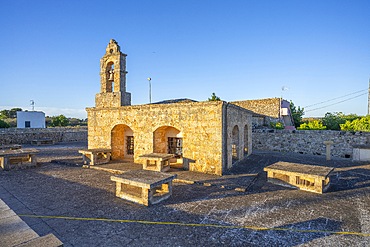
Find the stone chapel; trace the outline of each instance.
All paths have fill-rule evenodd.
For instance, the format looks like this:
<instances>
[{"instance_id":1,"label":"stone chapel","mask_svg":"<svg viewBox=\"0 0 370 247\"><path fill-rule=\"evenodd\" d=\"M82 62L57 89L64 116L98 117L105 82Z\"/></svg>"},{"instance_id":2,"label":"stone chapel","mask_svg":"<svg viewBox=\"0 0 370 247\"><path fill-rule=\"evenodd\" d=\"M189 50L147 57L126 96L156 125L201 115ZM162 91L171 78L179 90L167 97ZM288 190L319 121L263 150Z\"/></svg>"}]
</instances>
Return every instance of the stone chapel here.
<instances>
[{"instance_id":1,"label":"stone chapel","mask_svg":"<svg viewBox=\"0 0 370 247\"><path fill-rule=\"evenodd\" d=\"M112 150L111 160L119 160L140 163L140 155L152 153L166 153L175 154L172 163L185 169L192 171L221 175L236 162L252 153L252 118L253 112L228 102L222 101L184 102L165 104L155 104L131 105L131 94L126 91L126 54L122 53L120 47L116 41L111 39L100 62L100 92L95 95L95 107L86 108L88 116L88 149L104 148Z\"/></svg>"}]
</instances>

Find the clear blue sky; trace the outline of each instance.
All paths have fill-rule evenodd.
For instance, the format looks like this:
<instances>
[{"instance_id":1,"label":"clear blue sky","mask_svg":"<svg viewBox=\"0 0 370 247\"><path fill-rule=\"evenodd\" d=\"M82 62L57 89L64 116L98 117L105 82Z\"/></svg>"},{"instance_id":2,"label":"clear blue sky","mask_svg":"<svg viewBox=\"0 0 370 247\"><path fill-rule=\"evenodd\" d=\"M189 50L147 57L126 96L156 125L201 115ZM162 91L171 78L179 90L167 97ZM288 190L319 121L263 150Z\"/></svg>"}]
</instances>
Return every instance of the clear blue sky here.
<instances>
[{"instance_id":1,"label":"clear blue sky","mask_svg":"<svg viewBox=\"0 0 370 247\"><path fill-rule=\"evenodd\" d=\"M366 0L324 0L267 1L261 0L190 0L178 1L171 0L141 1L47 0L43 1L33 0L0 0L0 82L1 88L0 109L21 108L30 110L30 100L35 100L35 110L43 110L50 116L63 114L69 117L86 118L85 108L94 106L95 94L100 91L99 60L104 54L106 46L112 38L118 41L123 52L127 54L127 91L132 93L132 104L148 103L148 77L152 77L152 101L179 98L189 98L200 101L205 100L214 92L225 101L279 97L291 100L298 106L303 107L335 98L339 99L308 108L305 116L322 116L327 112L355 113L359 115L367 114L367 92L370 74L370 1ZM313 111L308 111L331 104L336 105ZM355 98L345 102L335 103L349 98ZM288 87L286 91L281 90L283 86Z\"/></svg>"}]
</instances>

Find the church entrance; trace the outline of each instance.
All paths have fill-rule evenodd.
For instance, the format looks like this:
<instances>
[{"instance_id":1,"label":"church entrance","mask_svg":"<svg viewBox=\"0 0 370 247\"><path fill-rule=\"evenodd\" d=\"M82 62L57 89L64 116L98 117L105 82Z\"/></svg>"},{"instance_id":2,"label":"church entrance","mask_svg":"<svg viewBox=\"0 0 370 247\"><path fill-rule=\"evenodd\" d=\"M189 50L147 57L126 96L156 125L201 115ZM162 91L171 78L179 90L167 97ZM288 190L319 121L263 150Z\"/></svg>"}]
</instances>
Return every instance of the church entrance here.
<instances>
[{"instance_id":1,"label":"church entrance","mask_svg":"<svg viewBox=\"0 0 370 247\"><path fill-rule=\"evenodd\" d=\"M115 160L122 160L126 159L133 160L134 150L134 137L132 129L128 126L123 124L119 124L114 127L111 132L111 137L112 159Z\"/></svg>"},{"instance_id":2,"label":"church entrance","mask_svg":"<svg viewBox=\"0 0 370 247\"><path fill-rule=\"evenodd\" d=\"M171 159L171 166L176 167L182 167L183 161L183 137L181 131L173 127L169 126L162 126L155 130L153 134L153 153L162 153L173 154L174 158Z\"/></svg>"}]
</instances>

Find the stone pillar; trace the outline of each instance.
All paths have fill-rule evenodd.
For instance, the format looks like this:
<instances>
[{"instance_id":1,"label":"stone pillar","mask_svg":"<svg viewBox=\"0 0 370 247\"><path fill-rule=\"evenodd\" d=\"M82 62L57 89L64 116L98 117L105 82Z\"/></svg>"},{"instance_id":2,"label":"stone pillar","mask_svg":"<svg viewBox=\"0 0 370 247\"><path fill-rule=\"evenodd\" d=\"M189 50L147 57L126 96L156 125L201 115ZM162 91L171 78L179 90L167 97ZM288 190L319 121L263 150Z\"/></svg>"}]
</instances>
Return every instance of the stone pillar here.
<instances>
[{"instance_id":1,"label":"stone pillar","mask_svg":"<svg viewBox=\"0 0 370 247\"><path fill-rule=\"evenodd\" d=\"M169 191L169 187L170 187L169 183L165 183L161 185L161 192L163 192L168 193Z\"/></svg>"},{"instance_id":2,"label":"stone pillar","mask_svg":"<svg viewBox=\"0 0 370 247\"><path fill-rule=\"evenodd\" d=\"M117 197L121 197L121 194L122 186L121 182L116 181L116 195Z\"/></svg>"},{"instance_id":3,"label":"stone pillar","mask_svg":"<svg viewBox=\"0 0 370 247\"><path fill-rule=\"evenodd\" d=\"M138 203L140 203L146 205L144 206L149 206L151 202L152 200L153 202L153 198L154 190L156 189L150 189L142 187L141 190L142 188L141 197L141 202Z\"/></svg>"},{"instance_id":4,"label":"stone pillar","mask_svg":"<svg viewBox=\"0 0 370 247\"><path fill-rule=\"evenodd\" d=\"M326 160L331 160L331 146L333 143L333 141L325 141L323 142L326 146Z\"/></svg>"}]
</instances>

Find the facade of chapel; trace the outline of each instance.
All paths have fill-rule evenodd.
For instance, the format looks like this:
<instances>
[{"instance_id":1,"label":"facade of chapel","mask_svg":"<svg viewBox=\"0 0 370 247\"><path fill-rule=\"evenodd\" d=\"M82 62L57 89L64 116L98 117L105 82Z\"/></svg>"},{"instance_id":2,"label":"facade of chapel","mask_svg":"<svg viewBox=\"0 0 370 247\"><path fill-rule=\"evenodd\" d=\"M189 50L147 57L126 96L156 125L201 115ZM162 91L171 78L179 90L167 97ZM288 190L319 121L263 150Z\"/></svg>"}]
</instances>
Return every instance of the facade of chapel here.
<instances>
[{"instance_id":1,"label":"facade of chapel","mask_svg":"<svg viewBox=\"0 0 370 247\"><path fill-rule=\"evenodd\" d=\"M101 88L100 93L96 94L95 107L86 108L88 115L88 149L104 148L112 149L112 160L132 161L136 163L141 163L139 156L151 153L171 153L176 157L170 161L181 165L187 170L220 175L227 169L231 167L234 163L252 153L252 112L236 105L222 101L190 102L185 102L166 104L131 105L131 94L126 91L126 55L121 52L120 47L115 40L111 40L107 47L106 52L100 62L100 68Z\"/></svg>"}]
</instances>

